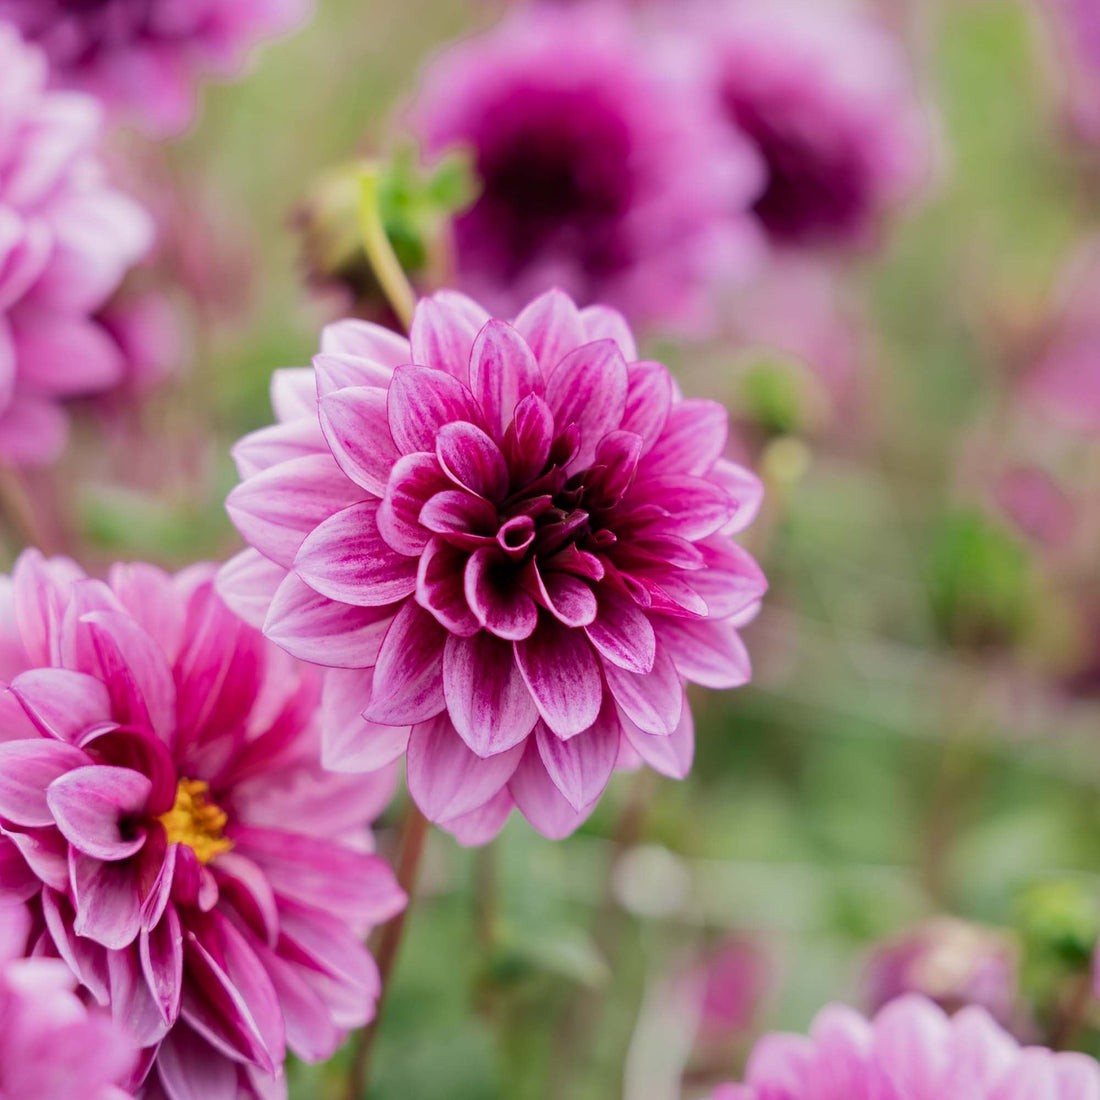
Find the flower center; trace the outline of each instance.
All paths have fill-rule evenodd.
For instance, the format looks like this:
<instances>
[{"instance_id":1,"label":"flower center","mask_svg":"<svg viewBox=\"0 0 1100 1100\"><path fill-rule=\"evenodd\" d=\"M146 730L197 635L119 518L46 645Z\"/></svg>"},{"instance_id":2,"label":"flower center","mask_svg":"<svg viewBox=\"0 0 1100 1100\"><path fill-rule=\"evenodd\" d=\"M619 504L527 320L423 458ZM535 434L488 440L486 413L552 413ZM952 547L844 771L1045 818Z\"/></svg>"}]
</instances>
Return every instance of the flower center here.
<instances>
[{"instance_id":1,"label":"flower center","mask_svg":"<svg viewBox=\"0 0 1100 1100\"><path fill-rule=\"evenodd\" d=\"M209 788L207 782L183 779L179 782L174 807L158 819L166 830L168 842L186 845L194 851L200 863L207 864L217 856L233 849L233 842L222 835L229 818L208 796Z\"/></svg>"}]
</instances>

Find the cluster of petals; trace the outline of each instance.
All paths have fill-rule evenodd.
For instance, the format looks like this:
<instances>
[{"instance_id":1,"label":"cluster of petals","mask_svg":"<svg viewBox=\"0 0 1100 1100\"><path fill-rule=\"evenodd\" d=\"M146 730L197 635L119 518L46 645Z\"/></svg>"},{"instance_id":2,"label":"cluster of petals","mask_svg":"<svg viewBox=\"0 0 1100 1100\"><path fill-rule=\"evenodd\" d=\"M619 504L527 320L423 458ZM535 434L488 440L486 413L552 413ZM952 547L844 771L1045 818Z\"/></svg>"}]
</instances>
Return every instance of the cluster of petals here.
<instances>
[{"instance_id":1,"label":"cluster of petals","mask_svg":"<svg viewBox=\"0 0 1100 1100\"><path fill-rule=\"evenodd\" d=\"M165 137L183 130L194 117L197 79L202 73L229 74L238 68L250 47L262 39L288 31L301 22L312 8L308 0L81 0L0 0L0 20L8 20L48 53L53 79L63 86L85 91L126 115L135 117L150 131Z\"/></svg>"},{"instance_id":2,"label":"cluster of petals","mask_svg":"<svg viewBox=\"0 0 1100 1100\"><path fill-rule=\"evenodd\" d=\"M556 290L533 301L509 324L455 292L442 292L418 305L408 340L367 322L345 321L328 328L312 368L279 372L272 386L278 423L243 439L234 451L243 482L229 496L228 513L252 548L226 565L218 583L227 603L294 655L329 667L324 704L326 763L335 768L379 768L406 752L409 792L427 816L470 844L486 841L498 831L514 804L545 836L564 836L588 816L616 766L646 764L677 778L690 769L695 739L684 681L725 689L746 683L751 667L738 630L756 611L766 584L755 562L731 537L750 523L762 498L758 479L726 458L727 412L709 400L685 400L662 364L641 360L622 316L603 306L582 309Z\"/></svg>"},{"instance_id":3,"label":"cluster of petals","mask_svg":"<svg viewBox=\"0 0 1100 1100\"><path fill-rule=\"evenodd\" d=\"M29 911L24 906L0 905L0 1056L0 1100L123 1100L128 1096L116 1086L130 1075L138 1053L123 1029L102 1012L90 1011L78 994L77 981L64 962L54 959L24 957L32 924Z\"/></svg>"},{"instance_id":4,"label":"cluster of petals","mask_svg":"<svg viewBox=\"0 0 1100 1100\"><path fill-rule=\"evenodd\" d=\"M727 128L708 95L640 37L624 14L605 4L559 8L538 4L520 9L493 30L452 47L429 63L409 121L430 154L458 147L471 152L480 187L479 198L455 223L456 258L461 286L500 316L511 315L548 286L560 286L582 305L601 302L622 310L634 323L702 327L710 324L714 290L724 282L740 282L754 267L760 251L759 234L746 212L762 185L762 165L741 135Z\"/></svg>"},{"instance_id":5,"label":"cluster of petals","mask_svg":"<svg viewBox=\"0 0 1100 1100\"><path fill-rule=\"evenodd\" d=\"M103 392L117 385L127 374L125 355L96 318L128 270L149 251L154 227L145 211L110 185L95 154L102 115L94 100L79 93L48 91L46 60L39 50L25 43L11 27L0 22L0 217L0 461L19 464L48 462L56 457L66 439L67 417L60 403L67 398Z\"/></svg>"},{"instance_id":6,"label":"cluster of petals","mask_svg":"<svg viewBox=\"0 0 1100 1100\"><path fill-rule=\"evenodd\" d=\"M89 1002L108 1008L142 1054L123 1086L142 1100L285 1096L282 1069L288 1048L307 1060L328 1058L346 1032L371 1018L378 991L378 973L361 940L369 928L398 912L406 900L387 865L371 853L367 822L392 793L392 776L344 777L327 774L320 766L319 678L237 619L215 594L212 567L197 566L173 577L144 564L113 568L108 583L85 577L72 562L27 551L0 587L0 674L9 684L0 694L0 901L29 905L32 922L30 955L64 959Z\"/></svg>"},{"instance_id":7,"label":"cluster of petals","mask_svg":"<svg viewBox=\"0 0 1100 1100\"><path fill-rule=\"evenodd\" d=\"M910 70L899 42L869 15L838 0L740 0L737 4L701 5L686 22L698 52L698 70L729 125L752 141L764 162L767 180L752 209L769 239L776 246L805 248L859 246L872 242L885 211L911 194L930 170L929 124L917 99Z\"/></svg>"},{"instance_id":8,"label":"cluster of petals","mask_svg":"<svg viewBox=\"0 0 1100 1100\"><path fill-rule=\"evenodd\" d=\"M1054 1053L1044 1048L1023 1048L981 1008L966 1008L951 1018L927 999L913 995L892 1002L869 1021L846 1007L830 1006L818 1015L808 1037L775 1033L760 1040L749 1058L744 1084L722 1086L712 1100L1097 1100L1100 1096L1100 1066L1091 1058L1077 1053Z\"/></svg>"}]
</instances>

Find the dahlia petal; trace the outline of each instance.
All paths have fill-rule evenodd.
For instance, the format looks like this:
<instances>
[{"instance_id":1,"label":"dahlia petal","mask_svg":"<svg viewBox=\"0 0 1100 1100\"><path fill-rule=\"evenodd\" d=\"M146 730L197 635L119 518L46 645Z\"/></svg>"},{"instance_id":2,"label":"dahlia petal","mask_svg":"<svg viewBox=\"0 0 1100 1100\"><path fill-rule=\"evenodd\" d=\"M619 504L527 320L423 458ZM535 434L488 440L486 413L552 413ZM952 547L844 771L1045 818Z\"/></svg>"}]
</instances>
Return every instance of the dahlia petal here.
<instances>
[{"instance_id":1,"label":"dahlia petal","mask_svg":"<svg viewBox=\"0 0 1100 1100\"><path fill-rule=\"evenodd\" d=\"M102 392L118 384L124 378L125 366L120 349L100 326L88 319L59 317L51 312L12 322L12 331L21 381L40 396L71 397Z\"/></svg>"},{"instance_id":2,"label":"dahlia petal","mask_svg":"<svg viewBox=\"0 0 1100 1100\"><path fill-rule=\"evenodd\" d=\"M286 569L250 548L243 551L226 562L218 572L216 584L218 593L230 609L249 625L256 629L262 629L275 593L287 575Z\"/></svg>"},{"instance_id":3,"label":"dahlia petal","mask_svg":"<svg viewBox=\"0 0 1100 1100\"><path fill-rule=\"evenodd\" d=\"M396 609L393 605L362 607L339 602L319 594L295 574L287 574L275 595L263 625L264 634L294 657L328 667L359 669L370 667L375 661Z\"/></svg>"},{"instance_id":4,"label":"dahlia petal","mask_svg":"<svg viewBox=\"0 0 1100 1100\"><path fill-rule=\"evenodd\" d=\"M159 843L155 832L148 845L150 852L156 851L162 844L163 848L159 867L143 900L141 917L143 930L153 929L160 923L172 899L173 889L176 884L176 866L180 860L181 844L168 844L166 835L162 833L163 839ZM142 852L142 859L146 859L148 853Z\"/></svg>"},{"instance_id":5,"label":"dahlia petal","mask_svg":"<svg viewBox=\"0 0 1100 1100\"><path fill-rule=\"evenodd\" d=\"M481 625L467 603L465 592L464 575L468 554L449 545L442 538L432 538L420 559L415 600L427 611L450 633L465 637L475 634L481 629Z\"/></svg>"},{"instance_id":6,"label":"dahlia petal","mask_svg":"<svg viewBox=\"0 0 1100 1100\"><path fill-rule=\"evenodd\" d=\"M307 367L275 369L272 374L269 389L273 410L278 421L288 423L298 420L307 420L315 423L317 416L317 384L313 370Z\"/></svg>"},{"instance_id":7,"label":"dahlia petal","mask_svg":"<svg viewBox=\"0 0 1100 1100\"><path fill-rule=\"evenodd\" d=\"M0 894L6 902L22 903L29 900L39 892L41 884L21 854L18 847L7 837L0 834Z\"/></svg>"},{"instance_id":8,"label":"dahlia petal","mask_svg":"<svg viewBox=\"0 0 1100 1100\"><path fill-rule=\"evenodd\" d=\"M668 515L662 521L664 533L691 541L705 538L724 528L737 515L739 504L725 489L711 481L684 475L661 475L646 478L637 482L637 488L652 499L660 500Z\"/></svg>"},{"instance_id":9,"label":"dahlia petal","mask_svg":"<svg viewBox=\"0 0 1100 1100\"><path fill-rule=\"evenodd\" d=\"M511 644L483 630L469 639L449 635L445 648L443 670L444 690L448 711L455 730L477 756L486 757L505 751L526 738L534 727L538 717L534 702L517 667Z\"/></svg>"},{"instance_id":10,"label":"dahlia petal","mask_svg":"<svg viewBox=\"0 0 1100 1100\"><path fill-rule=\"evenodd\" d=\"M313 357L312 368L315 401L319 401L329 394L349 388L375 388L387 391L392 378L393 368L355 355L342 353L323 353ZM405 363L409 361L407 356L399 362Z\"/></svg>"},{"instance_id":11,"label":"dahlia petal","mask_svg":"<svg viewBox=\"0 0 1100 1100\"><path fill-rule=\"evenodd\" d=\"M141 930L141 901L134 868L129 861L104 863L71 848L69 859L72 895L76 913L74 927L76 932L113 951L120 951L134 942Z\"/></svg>"},{"instance_id":12,"label":"dahlia petal","mask_svg":"<svg viewBox=\"0 0 1100 1100\"><path fill-rule=\"evenodd\" d=\"M333 669L326 673L322 698L321 718L323 735L322 763L327 770L344 773L376 772L394 762L405 752L411 730L410 726L383 725L367 721L362 715L369 705L373 684L373 669Z\"/></svg>"},{"instance_id":13,"label":"dahlia petal","mask_svg":"<svg viewBox=\"0 0 1100 1100\"><path fill-rule=\"evenodd\" d=\"M419 555L425 548L430 538L430 532L420 521L421 512L427 503L435 494L451 490L451 482L440 468L435 454L425 452L402 456L394 465L384 492L377 516L379 532L388 544L400 554Z\"/></svg>"},{"instance_id":14,"label":"dahlia petal","mask_svg":"<svg viewBox=\"0 0 1100 1100\"><path fill-rule=\"evenodd\" d=\"M358 386L337 390L321 397L319 404L320 425L335 460L347 477L378 498L383 496L393 465L401 455L390 432L387 409L388 403L387 391L376 387Z\"/></svg>"},{"instance_id":15,"label":"dahlia petal","mask_svg":"<svg viewBox=\"0 0 1100 1100\"><path fill-rule=\"evenodd\" d=\"M689 399L676 404L671 408L662 434L646 456L646 468L660 474L683 474L698 476L707 473L721 456L727 445L729 429L727 410L715 401Z\"/></svg>"},{"instance_id":16,"label":"dahlia petal","mask_svg":"<svg viewBox=\"0 0 1100 1100\"><path fill-rule=\"evenodd\" d=\"M414 726L409 744L407 758L407 779L410 795L429 820L440 823L469 814L493 799L510 779L523 753L522 744L487 758L481 757L472 752L457 733L448 715L440 715L434 719Z\"/></svg>"},{"instance_id":17,"label":"dahlia petal","mask_svg":"<svg viewBox=\"0 0 1100 1100\"><path fill-rule=\"evenodd\" d=\"M643 454L651 449L663 432L672 406L672 380L666 368L660 363L645 361L630 363L627 368L628 385L625 409L619 428L636 434L643 439Z\"/></svg>"},{"instance_id":18,"label":"dahlia petal","mask_svg":"<svg viewBox=\"0 0 1100 1100\"><path fill-rule=\"evenodd\" d=\"M230 494L226 504L231 520L249 544L266 557L288 569L292 568L295 555L308 533L333 514L365 499L365 491L347 478L330 455L316 455L279 464L239 484Z\"/></svg>"},{"instance_id":19,"label":"dahlia petal","mask_svg":"<svg viewBox=\"0 0 1100 1100\"><path fill-rule=\"evenodd\" d=\"M183 978L183 948L182 931L178 912L174 906L168 906L162 919L152 930L143 930L139 940L139 950L142 969L148 987L166 1025L170 1026L174 1024L179 1015Z\"/></svg>"},{"instance_id":20,"label":"dahlia petal","mask_svg":"<svg viewBox=\"0 0 1100 1100\"><path fill-rule=\"evenodd\" d=\"M398 613L385 637L375 668L372 695L364 717L371 721L402 726L428 720L445 709L442 681L442 664L446 633L434 618L413 601L407 601Z\"/></svg>"},{"instance_id":21,"label":"dahlia petal","mask_svg":"<svg viewBox=\"0 0 1100 1100\"><path fill-rule=\"evenodd\" d=\"M330 1057L340 1045L342 1034L335 1024L325 1000L312 988L298 967L284 960L262 944L253 946L271 980L279 1001L285 1024L287 1046L300 1058L308 1062L320 1062Z\"/></svg>"},{"instance_id":22,"label":"dahlia petal","mask_svg":"<svg viewBox=\"0 0 1100 1100\"><path fill-rule=\"evenodd\" d=\"M580 448L568 466L570 470L584 469L592 463L599 443L606 434L621 427L626 407L628 380L626 364L617 344L610 340L603 340L580 347L569 353L552 372L547 383L547 403L553 413L559 431L574 423L580 431Z\"/></svg>"},{"instance_id":23,"label":"dahlia petal","mask_svg":"<svg viewBox=\"0 0 1100 1100\"><path fill-rule=\"evenodd\" d=\"M671 654L659 643L656 648L653 666L648 674L640 675L623 669L608 661L603 662L603 672L608 686L620 708L643 732L656 735L668 735L675 731L680 720L684 704L682 683Z\"/></svg>"},{"instance_id":24,"label":"dahlia petal","mask_svg":"<svg viewBox=\"0 0 1100 1100\"><path fill-rule=\"evenodd\" d=\"M512 421L518 402L532 393L541 396L545 385L535 355L525 339L516 328L504 321L492 320L485 325L473 344L470 363L470 388L484 415L490 434L499 442Z\"/></svg>"},{"instance_id":25,"label":"dahlia petal","mask_svg":"<svg viewBox=\"0 0 1100 1100\"><path fill-rule=\"evenodd\" d=\"M551 616L542 615L537 628L530 638L513 643L517 663L542 718L553 732L563 738L571 737L590 727L596 720L600 710L603 692L598 659L583 633L565 626Z\"/></svg>"},{"instance_id":26,"label":"dahlia petal","mask_svg":"<svg viewBox=\"0 0 1100 1100\"><path fill-rule=\"evenodd\" d=\"M751 607L758 604L767 591L768 585L765 575L749 553L735 544L724 539L699 545L708 567L689 578L690 585L706 603L709 616L718 619L724 619L741 614Z\"/></svg>"},{"instance_id":27,"label":"dahlia petal","mask_svg":"<svg viewBox=\"0 0 1100 1100\"><path fill-rule=\"evenodd\" d=\"M464 384L441 370L426 366L402 366L395 371L388 393L388 421L393 440L401 453L434 452L436 437L445 425L455 422L466 422L480 426L483 420L476 400Z\"/></svg>"},{"instance_id":28,"label":"dahlia petal","mask_svg":"<svg viewBox=\"0 0 1100 1100\"><path fill-rule=\"evenodd\" d=\"M585 340L592 341L604 339L612 339L617 343L626 361L633 364L638 358L638 349L630 326L625 317L619 311L604 305L592 305L580 311L580 318Z\"/></svg>"},{"instance_id":29,"label":"dahlia petal","mask_svg":"<svg viewBox=\"0 0 1100 1100\"><path fill-rule=\"evenodd\" d=\"M88 856L105 861L125 860L145 845L146 833L144 828L135 829L132 836L125 835L122 828L127 819L141 817L153 786L146 776L127 768L94 765L75 769L56 779L47 790L47 801L58 828L74 848Z\"/></svg>"},{"instance_id":30,"label":"dahlia petal","mask_svg":"<svg viewBox=\"0 0 1100 1100\"><path fill-rule=\"evenodd\" d=\"M633 483L644 444L641 437L632 432L617 431L609 434L600 443L595 460L598 477L594 483L606 506L611 506L623 498Z\"/></svg>"},{"instance_id":31,"label":"dahlia petal","mask_svg":"<svg viewBox=\"0 0 1100 1100\"><path fill-rule=\"evenodd\" d=\"M156 1071L168 1100L236 1100L238 1093L238 1077L236 1065L228 1059L212 1052L206 1042L189 1028L176 1026L160 1046L157 1056Z\"/></svg>"},{"instance_id":32,"label":"dahlia petal","mask_svg":"<svg viewBox=\"0 0 1100 1100\"><path fill-rule=\"evenodd\" d=\"M75 934L73 930L75 915L70 902L65 895L47 887L42 890L41 899L42 911L50 937L57 952L78 980L98 1005L109 1004L109 975L106 951L103 947Z\"/></svg>"},{"instance_id":33,"label":"dahlia petal","mask_svg":"<svg viewBox=\"0 0 1100 1100\"><path fill-rule=\"evenodd\" d=\"M250 478L273 466L299 458L320 454L328 450L323 432L316 418L308 419L303 418L286 423L279 423L248 434L232 447L232 456L239 475L243 479Z\"/></svg>"},{"instance_id":34,"label":"dahlia petal","mask_svg":"<svg viewBox=\"0 0 1100 1100\"><path fill-rule=\"evenodd\" d=\"M764 496L764 486L758 477L750 471L727 460L721 458L709 473L708 478L723 488L736 505L736 510L722 533L731 535L740 533L752 524L758 515Z\"/></svg>"},{"instance_id":35,"label":"dahlia petal","mask_svg":"<svg viewBox=\"0 0 1100 1100\"><path fill-rule=\"evenodd\" d=\"M530 637L538 624L538 613L534 601L515 581L511 567L502 551L496 546L478 548L470 557L466 565L464 583L467 603L483 627L502 639L519 640Z\"/></svg>"},{"instance_id":36,"label":"dahlia petal","mask_svg":"<svg viewBox=\"0 0 1100 1100\"><path fill-rule=\"evenodd\" d=\"M380 535L377 524L378 501L365 501L344 509L320 523L304 540L294 560L294 572L314 590L339 602L364 607L375 607L392 603L411 594L415 590L417 559L395 553Z\"/></svg>"},{"instance_id":37,"label":"dahlia petal","mask_svg":"<svg viewBox=\"0 0 1100 1100\"><path fill-rule=\"evenodd\" d=\"M553 734L541 722L536 729L535 737L540 758L549 777L573 809L579 812L596 801L603 792L613 771L618 756L621 737L621 726L613 703L605 699L599 718L589 729L566 741Z\"/></svg>"},{"instance_id":38,"label":"dahlia petal","mask_svg":"<svg viewBox=\"0 0 1100 1100\"><path fill-rule=\"evenodd\" d=\"M6 742L0 745L0 818L19 826L35 828L53 825L53 815L48 805L47 789L52 782L73 769L83 767L90 762L86 754L76 747L61 742L44 740Z\"/></svg>"},{"instance_id":39,"label":"dahlia petal","mask_svg":"<svg viewBox=\"0 0 1100 1100\"><path fill-rule=\"evenodd\" d=\"M542 835L553 840L562 839L574 832L591 813L593 806L588 806L578 811L569 803L550 778L533 739L529 739L522 757L508 785L508 789L517 807L530 824Z\"/></svg>"},{"instance_id":40,"label":"dahlia petal","mask_svg":"<svg viewBox=\"0 0 1100 1100\"><path fill-rule=\"evenodd\" d=\"M108 584L119 603L162 648L170 661L174 661L180 652L186 623L186 613L180 602L180 591L175 578L157 567L142 563L119 563L112 566L108 572ZM199 565L186 572L185 576L197 578L205 572L204 580L214 575L214 567Z\"/></svg>"},{"instance_id":41,"label":"dahlia petal","mask_svg":"<svg viewBox=\"0 0 1100 1100\"><path fill-rule=\"evenodd\" d=\"M605 585L598 589L598 609L595 619L585 629L588 638L605 660L629 672L645 675L652 670L656 651L656 636L649 617L631 600Z\"/></svg>"},{"instance_id":42,"label":"dahlia petal","mask_svg":"<svg viewBox=\"0 0 1100 1100\"><path fill-rule=\"evenodd\" d=\"M506 430L502 447L514 485L525 485L542 473L547 465L554 437L554 417L548 405L538 396L531 394L522 399L516 407L513 421Z\"/></svg>"},{"instance_id":43,"label":"dahlia petal","mask_svg":"<svg viewBox=\"0 0 1100 1100\"><path fill-rule=\"evenodd\" d=\"M654 625L663 646L670 653L680 675L693 682L716 689L741 687L751 679L751 662L747 651L735 627L726 620L708 620L692 621L661 618Z\"/></svg>"},{"instance_id":44,"label":"dahlia petal","mask_svg":"<svg viewBox=\"0 0 1100 1100\"><path fill-rule=\"evenodd\" d=\"M408 339L380 325L357 319L347 319L330 324L323 329L321 340L322 353L342 354L364 359L391 369L410 361L411 351Z\"/></svg>"},{"instance_id":45,"label":"dahlia petal","mask_svg":"<svg viewBox=\"0 0 1100 1100\"><path fill-rule=\"evenodd\" d=\"M905 1082L906 1091L916 1100L936 1100L938 1079L945 1066L949 1023L946 1014L930 1002L916 997L907 997L893 1002L878 1015L873 1024L876 1060L888 1078Z\"/></svg>"},{"instance_id":46,"label":"dahlia petal","mask_svg":"<svg viewBox=\"0 0 1100 1100\"><path fill-rule=\"evenodd\" d=\"M68 854L69 846L56 828L51 827L41 828L20 827L9 831L6 838L15 846L26 863L38 880L50 888L60 892L67 892L69 888Z\"/></svg>"},{"instance_id":47,"label":"dahlia petal","mask_svg":"<svg viewBox=\"0 0 1100 1100\"><path fill-rule=\"evenodd\" d=\"M509 484L509 471L501 450L484 431L470 423L458 422L445 425L438 433L436 440L436 453L443 470L459 485L492 502L499 503L506 495Z\"/></svg>"},{"instance_id":48,"label":"dahlia petal","mask_svg":"<svg viewBox=\"0 0 1100 1100\"><path fill-rule=\"evenodd\" d=\"M429 531L445 538L453 545L470 550L491 542L499 522L496 510L488 501L467 491L451 488L438 493L426 502L420 513L420 523Z\"/></svg>"},{"instance_id":49,"label":"dahlia petal","mask_svg":"<svg viewBox=\"0 0 1100 1100\"><path fill-rule=\"evenodd\" d=\"M534 300L521 311L514 323L516 329L530 347L544 376L548 377L567 353L587 342L591 342L609 334L591 335L586 331L581 314L572 299L561 290L552 289Z\"/></svg>"},{"instance_id":50,"label":"dahlia petal","mask_svg":"<svg viewBox=\"0 0 1100 1100\"><path fill-rule=\"evenodd\" d=\"M506 785L493 798L477 809L459 817L447 820L441 827L451 834L462 847L480 847L492 841L502 830L515 804Z\"/></svg>"},{"instance_id":51,"label":"dahlia petal","mask_svg":"<svg viewBox=\"0 0 1100 1100\"><path fill-rule=\"evenodd\" d=\"M543 572L534 561L525 575L530 581L538 603L547 610L560 622L572 628L587 627L596 620L598 607L597 600L590 586L582 579L565 572Z\"/></svg>"},{"instance_id":52,"label":"dahlia petal","mask_svg":"<svg viewBox=\"0 0 1100 1100\"><path fill-rule=\"evenodd\" d=\"M106 686L93 676L65 669L34 669L17 675L11 682L11 690L37 729L44 736L75 744L86 730L111 719L111 701Z\"/></svg>"},{"instance_id":53,"label":"dahlia petal","mask_svg":"<svg viewBox=\"0 0 1100 1100\"><path fill-rule=\"evenodd\" d=\"M644 732L624 715L620 715L622 729L629 744L647 765L666 777L679 780L684 779L691 770L694 754L695 743L693 715L685 698L683 703L679 722L671 734L652 734Z\"/></svg>"},{"instance_id":54,"label":"dahlia petal","mask_svg":"<svg viewBox=\"0 0 1100 1100\"><path fill-rule=\"evenodd\" d=\"M479 331L490 319L488 314L468 298L453 293L449 295L441 294L420 301L415 310L410 330L410 340L413 362L451 375L464 381L468 378L471 347Z\"/></svg>"},{"instance_id":55,"label":"dahlia petal","mask_svg":"<svg viewBox=\"0 0 1100 1100\"><path fill-rule=\"evenodd\" d=\"M138 1047L153 1047L161 1042L169 1031L142 971L138 950L131 948L124 950L111 950L106 952L109 988L110 1009L114 1020L123 1027Z\"/></svg>"}]
</instances>

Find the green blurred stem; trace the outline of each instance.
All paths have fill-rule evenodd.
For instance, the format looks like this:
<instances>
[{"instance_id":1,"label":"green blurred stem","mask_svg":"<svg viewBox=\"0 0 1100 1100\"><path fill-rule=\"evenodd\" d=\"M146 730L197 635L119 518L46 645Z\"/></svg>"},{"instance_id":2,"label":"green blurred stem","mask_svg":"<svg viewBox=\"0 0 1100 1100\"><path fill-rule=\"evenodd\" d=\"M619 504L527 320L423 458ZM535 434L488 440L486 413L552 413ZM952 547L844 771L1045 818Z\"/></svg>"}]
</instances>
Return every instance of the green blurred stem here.
<instances>
[{"instance_id":1,"label":"green blurred stem","mask_svg":"<svg viewBox=\"0 0 1100 1100\"><path fill-rule=\"evenodd\" d=\"M362 174L359 217L361 239L368 260L381 288L399 320L406 329L410 328L416 303L416 296L389 239L382 216L377 174L374 170L368 169Z\"/></svg>"},{"instance_id":2,"label":"green blurred stem","mask_svg":"<svg viewBox=\"0 0 1100 1100\"><path fill-rule=\"evenodd\" d=\"M408 898L405 908L384 927L375 953L380 979L380 990L374 1018L360 1033L356 1041L348 1083L347 1100L363 1100L369 1080L373 1050L408 916L412 908L419 866L428 830L428 820L410 800L401 829L400 850L397 863L397 879Z\"/></svg>"}]
</instances>

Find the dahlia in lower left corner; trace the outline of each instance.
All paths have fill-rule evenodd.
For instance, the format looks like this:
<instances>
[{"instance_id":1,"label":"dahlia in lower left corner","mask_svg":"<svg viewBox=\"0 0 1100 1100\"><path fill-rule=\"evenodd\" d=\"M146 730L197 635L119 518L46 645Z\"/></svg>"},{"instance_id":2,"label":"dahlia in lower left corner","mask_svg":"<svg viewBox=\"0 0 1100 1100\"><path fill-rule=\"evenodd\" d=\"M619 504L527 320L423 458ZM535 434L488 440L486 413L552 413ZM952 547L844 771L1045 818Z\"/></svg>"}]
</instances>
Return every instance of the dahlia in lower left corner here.
<instances>
[{"instance_id":1,"label":"dahlia in lower left corner","mask_svg":"<svg viewBox=\"0 0 1100 1100\"><path fill-rule=\"evenodd\" d=\"M399 912L406 900L389 867L372 853L368 823L391 796L392 774L348 778L328 774L320 767L319 679L234 616L214 592L210 567L194 567L174 577L142 564L113 569L107 582L88 578L71 562L26 552L0 586L0 714L0 901L30 906L29 954L62 959L80 983L85 1000L108 1009L142 1053L122 1086L141 1100L274 1100L285 1095L283 1067L288 1049L307 1061L332 1055L348 1030L371 1020L379 987L378 973L362 941L370 928ZM27 1100L25 1093L0 1089L3 1100Z\"/></svg>"}]
</instances>

